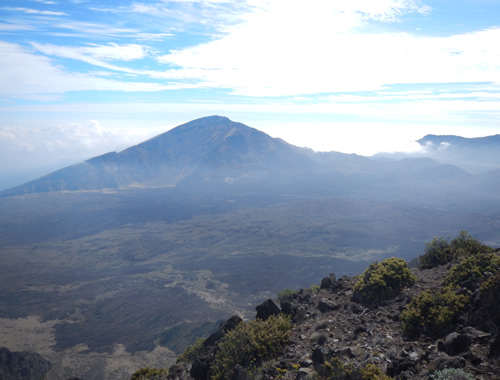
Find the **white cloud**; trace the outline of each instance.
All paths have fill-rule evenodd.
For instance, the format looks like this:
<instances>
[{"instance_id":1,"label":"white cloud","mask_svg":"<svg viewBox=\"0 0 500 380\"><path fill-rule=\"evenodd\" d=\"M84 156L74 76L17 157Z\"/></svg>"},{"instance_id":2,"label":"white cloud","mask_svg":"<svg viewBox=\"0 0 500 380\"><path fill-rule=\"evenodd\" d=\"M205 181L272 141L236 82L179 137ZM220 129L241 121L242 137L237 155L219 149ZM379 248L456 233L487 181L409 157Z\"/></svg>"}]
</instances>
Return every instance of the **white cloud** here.
<instances>
[{"instance_id":1,"label":"white cloud","mask_svg":"<svg viewBox=\"0 0 500 380\"><path fill-rule=\"evenodd\" d=\"M49 58L31 53L18 45L0 41L0 68L0 81L2 85L0 89L0 95L22 98L46 100L52 98L54 94L60 94L70 91L83 91L87 90L135 92L140 91L159 91L171 88L171 86L156 83L130 82L107 79L88 74L70 73L55 65Z\"/></svg>"},{"instance_id":2,"label":"white cloud","mask_svg":"<svg viewBox=\"0 0 500 380\"><path fill-rule=\"evenodd\" d=\"M62 159L85 159L111 151L119 151L131 145L145 140L151 136L151 131L146 129L129 129L125 128L117 129L104 128L97 120L91 120L85 123L69 123L57 125L32 127L8 126L0 126L0 172L8 168L11 169L28 165L33 167L34 163L39 166L52 164ZM19 162L11 161L13 156L18 158Z\"/></svg>"},{"instance_id":3,"label":"white cloud","mask_svg":"<svg viewBox=\"0 0 500 380\"><path fill-rule=\"evenodd\" d=\"M21 31L34 30L35 28L31 25L25 24L15 21L14 22L6 23L0 23L0 32L10 32Z\"/></svg>"},{"instance_id":4,"label":"white cloud","mask_svg":"<svg viewBox=\"0 0 500 380\"><path fill-rule=\"evenodd\" d=\"M82 61L95 66L106 68L112 70L136 74L140 73L140 71L114 65L107 62L112 60L129 61L141 59L147 56L148 52L147 48L143 46L135 44L119 45L112 43L105 45L95 45L79 47L73 47L59 46L48 44L39 44L34 42L30 44L37 50L47 55L73 59Z\"/></svg>"},{"instance_id":5,"label":"white cloud","mask_svg":"<svg viewBox=\"0 0 500 380\"><path fill-rule=\"evenodd\" d=\"M72 31L78 35L90 37L89 36L97 37L96 36L111 38L109 37L130 37L140 32L136 29L111 26L106 24L102 24L90 22L76 21L72 21L70 22L62 22L53 24L54 29L64 29Z\"/></svg>"},{"instance_id":6,"label":"white cloud","mask_svg":"<svg viewBox=\"0 0 500 380\"><path fill-rule=\"evenodd\" d=\"M33 14L45 15L56 16L69 16L69 14L64 12L50 11L38 10L29 8L19 7L3 7L2 9L9 11L24 12L24 13Z\"/></svg>"},{"instance_id":7,"label":"white cloud","mask_svg":"<svg viewBox=\"0 0 500 380\"><path fill-rule=\"evenodd\" d=\"M368 20L393 21L406 12L428 13L428 8L415 2L405 1L363 1L337 2L316 0L308 3L281 1L275 1L265 4L265 8L246 15L245 22L226 28L226 34L217 40L180 50L158 57L158 61L178 68L176 74L181 77L193 75L205 86L229 88L238 94L254 96L273 96L381 89L385 84L400 83L487 82L500 81L500 54L494 42L500 40L500 29L494 28L473 33L444 37L421 37L407 33L366 33L365 27Z\"/></svg>"}]
</instances>

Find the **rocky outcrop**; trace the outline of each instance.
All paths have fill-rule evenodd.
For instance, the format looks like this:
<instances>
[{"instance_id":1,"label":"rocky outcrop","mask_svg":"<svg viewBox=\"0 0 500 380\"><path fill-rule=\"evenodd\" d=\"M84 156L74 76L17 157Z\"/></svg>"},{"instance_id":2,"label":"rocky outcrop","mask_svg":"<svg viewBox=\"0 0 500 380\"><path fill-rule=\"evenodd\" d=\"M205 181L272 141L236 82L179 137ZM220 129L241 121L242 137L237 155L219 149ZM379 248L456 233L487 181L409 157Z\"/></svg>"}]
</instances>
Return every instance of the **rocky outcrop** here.
<instances>
[{"instance_id":1,"label":"rocky outcrop","mask_svg":"<svg viewBox=\"0 0 500 380\"><path fill-rule=\"evenodd\" d=\"M411 269L418 280L415 285L405 289L395 297L379 304L366 304L355 300L353 288L357 279L348 277L337 279L333 274L323 279L319 290L307 289L298 290L281 302L269 299L257 306L256 318L264 320L281 313L288 315L292 322L292 330L289 341L281 355L267 362L258 362L252 370L240 365L235 366L229 373L230 378L240 380L253 378L248 374L258 370L258 378L314 379L336 364L340 366L334 371L355 371L361 368L377 368L380 372L396 379L427 379L435 371L450 368L459 368L478 379L496 379L500 371L500 344L496 302L491 300L486 304L481 302L480 281L474 281L475 287L456 290L470 296L472 302L452 327L453 331L445 335L444 331L413 336L406 335L402 328L401 313L416 295L427 289L438 289L452 266L445 266L425 270ZM204 341L204 352L189 364L179 364L170 370L169 379L209 379L211 366L217 350L217 346L224 338L227 332L236 327L241 321L240 317L234 316L221 324L217 331ZM479 312L480 318L475 317Z\"/></svg>"}]
</instances>

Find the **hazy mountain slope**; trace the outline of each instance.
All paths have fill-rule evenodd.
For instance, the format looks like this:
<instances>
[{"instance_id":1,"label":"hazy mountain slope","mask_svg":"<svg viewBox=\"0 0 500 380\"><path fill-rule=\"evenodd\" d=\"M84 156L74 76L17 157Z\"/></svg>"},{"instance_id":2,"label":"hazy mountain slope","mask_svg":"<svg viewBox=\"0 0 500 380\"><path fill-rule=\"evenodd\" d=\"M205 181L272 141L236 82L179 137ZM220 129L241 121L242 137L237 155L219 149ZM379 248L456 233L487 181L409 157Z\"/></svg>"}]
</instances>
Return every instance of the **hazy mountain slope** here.
<instances>
[{"instance_id":1,"label":"hazy mountain slope","mask_svg":"<svg viewBox=\"0 0 500 380\"><path fill-rule=\"evenodd\" d=\"M468 138L452 135L427 135L416 141L421 147L420 151L409 153L379 153L373 157L386 157L396 159L422 157L426 157L431 158L441 163L453 164L472 173L482 173L493 170L500 169L500 135L496 135L474 138Z\"/></svg>"},{"instance_id":2,"label":"hazy mountain slope","mask_svg":"<svg viewBox=\"0 0 500 380\"><path fill-rule=\"evenodd\" d=\"M311 158L306 155L306 151L290 145L279 139L274 139L262 132L220 116L211 116L189 122L138 145L129 148L119 153L113 152L102 155L57 171L41 178L3 192L3 196L43 192L60 191L95 190L110 188L161 186L171 186L186 181L201 181L213 179L231 181L247 176L300 170L310 166Z\"/></svg>"},{"instance_id":3,"label":"hazy mountain slope","mask_svg":"<svg viewBox=\"0 0 500 380\"><path fill-rule=\"evenodd\" d=\"M483 181L461 170L449 160L443 166L437 159L425 158L407 158L399 160L376 160L356 155L335 152L321 153L291 145L280 139L273 138L262 132L220 116L211 116L194 120L119 153L111 152L65 168L11 189L0 192L0 196L7 196L46 192L138 188L194 184L206 186L208 182L233 184L240 183L271 187L308 187L312 193L324 192L328 189L334 193L346 193L363 189L400 186L396 193L421 187L421 181L431 183L435 194L455 188L465 182L469 188L474 189L469 184ZM441 146L438 137L427 136L419 142L429 147ZM450 137L449 141L460 141L460 146L471 145L467 139ZM482 141L481 146L495 147L496 139ZM445 144L446 150L455 149ZM442 152L440 147L435 152Z\"/></svg>"}]
</instances>

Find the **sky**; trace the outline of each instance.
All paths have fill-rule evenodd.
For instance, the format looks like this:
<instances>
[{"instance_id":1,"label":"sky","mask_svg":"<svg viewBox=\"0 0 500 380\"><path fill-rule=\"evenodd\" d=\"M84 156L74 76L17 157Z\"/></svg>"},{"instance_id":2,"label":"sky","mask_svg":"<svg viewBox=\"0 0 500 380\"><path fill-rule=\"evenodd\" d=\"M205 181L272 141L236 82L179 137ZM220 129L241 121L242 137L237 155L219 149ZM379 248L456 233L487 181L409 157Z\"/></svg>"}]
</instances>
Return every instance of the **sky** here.
<instances>
[{"instance_id":1,"label":"sky","mask_svg":"<svg viewBox=\"0 0 500 380\"><path fill-rule=\"evenodd\" d=\"M427 134L451 134L469 137L500 134L500 1L496 0L246 0L155 0L151 1L69 0L1 0L0 5L0 189L48 170L111 151L119 151L195 118L218 114L258 129L295 145L308 147L318 151L335 151L371 155L378 152L415 151L419 149L415 141Z\"/></svg>"}]
</instances>

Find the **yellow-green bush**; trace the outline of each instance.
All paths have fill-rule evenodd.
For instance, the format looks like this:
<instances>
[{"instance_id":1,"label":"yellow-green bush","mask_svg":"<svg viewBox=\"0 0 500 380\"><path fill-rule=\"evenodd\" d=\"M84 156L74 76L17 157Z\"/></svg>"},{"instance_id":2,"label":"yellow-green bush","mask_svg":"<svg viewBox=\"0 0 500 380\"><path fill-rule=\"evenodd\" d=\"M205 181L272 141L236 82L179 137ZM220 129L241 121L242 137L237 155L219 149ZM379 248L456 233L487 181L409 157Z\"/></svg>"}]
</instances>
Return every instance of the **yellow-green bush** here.
<instances>
[{"instance_id":1,"label":"yellow-green bush","mask_svg":"<svg viewBox=\"0 0 500 380\"><path fill-rule=\"evenodd\" d=\"M361 376L362 380L389 380L392 379L388 376L384 374L380 368L373 364L366 364L361 370Z\"/></svg>"},{"instance_id":2,"label":"yellow-green bush","mask_svg":"<svg viewBox=\"0 0 500 380\"><path fill-rule=\"evenodd\" d=\"M461 231L458 236L451 240L440 237L436 237L430 242L426 244L425 253L419 257L420 268L426 269L435 267L449 263L461 258L482 253L491 253L493 249L481 243L465 231Z\"/></svg>"},{"instance_id":3,"label":"yellow-green bush","mask_svg":"<svg viewBox=\"0 0 500 380\"><path fill-rule=\"evenodd\" d=\"M236 365L240 365L246 368L249 372L253 372L259 364L276 356L281 353L290 336L292 324L289 317L282 314L276 316L272 316L266 320L256 320L245 323L241 323L234 329L228 332L223 342L218 346L218 350L212 368L212 378L216 380L227 379L231 371Z\"/></svg>"},{"instance_id":4,"label":"yellow-green bush","mask_svg":"<svg viewBox=\"0 0 500 380\"><path fill-rule=\"evenodd\" d=\"M288 301L292 299L298 292L289 288L286 288L278 292L277 297L280 302Z\"/></svg>"},{"instance_id":5,"label":"yellow-green bush","mask_svg":"<svg viewBox=\"0 0 500 380\"><path fill-rule=\"evenodd\" d=\"M364 301L371 302L378 302L392 297L396 295L406 286L410 286L414 284L416 279L409 269L405 260L393 257L385 260L379 263L372 263L359 278L353 289L359 293Z\"/></svg>"},{"instance_id":6,"label":"yellow-green bush","mask_svg":"<svg viewBox=\"0 0 500 380\"><path fill-rule=\"evenodd\" d=\"M193 361L195 359L203 352L205 339L203 338L198 338L193 344L187 347L183 353L178 356L177 361L178 363L187 362Z\"/></svg>"},{"instance_id":7,"label":"yellow-green bush","mask_svg":"<svg viewBox=\"0 0 500 380\"><path fill-rule=\"evenodd\" d=\"M493 274L497 272L500 265L500 257L493 253L486 254L484 253L477 253L477 254L467 257L461 262L452 268L444 281L444 285L457 285L466 280L471 279L480 279L484 277L485 272L489 272Z\"/></svg>"},{"instance_id":8,"label":"yellow-green bush","mask_svg":"<svg viewBox=\"0 0 500 380\"><path fill-rule=\"evenodd\" d=\"M494 310L498 310L500 306L500 300L499 296L500 292L500 270L496 274L490 277L485 281L481 284L480 291L481 303L483 307L491 308ZM500 316L497 311L496 313L498 319Z\"/></svg>"},{"instance_id":9,"label":"yellow-green bush","mask_svg":"<svg viewBox=\"0 0 500 380\"><path fill-rule=\"evenodd\" d=\"M145 367L140 369L133 373L130 379L131 380L155 380L166 379L166 377L168 373L168 369L162 369Z\"/></svg>"},{"instance_id":10,"label":"yellow-green bush","mask_svg":"<svg viewBox=\"0 0 500 380\"><path fill-rule=\"evenodd\" d=\"M465 295L461 295L457 294L456 289L451 286L447 286L437 292L429 289L422 292L409 303L406 308L401 314L401 319L405 332L409 334L426 333L445 333L451 328L458 315L469 302L469 297Z\"/></svg>"}]
</instances>

